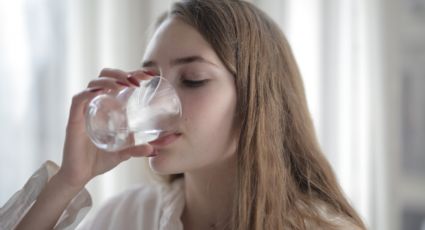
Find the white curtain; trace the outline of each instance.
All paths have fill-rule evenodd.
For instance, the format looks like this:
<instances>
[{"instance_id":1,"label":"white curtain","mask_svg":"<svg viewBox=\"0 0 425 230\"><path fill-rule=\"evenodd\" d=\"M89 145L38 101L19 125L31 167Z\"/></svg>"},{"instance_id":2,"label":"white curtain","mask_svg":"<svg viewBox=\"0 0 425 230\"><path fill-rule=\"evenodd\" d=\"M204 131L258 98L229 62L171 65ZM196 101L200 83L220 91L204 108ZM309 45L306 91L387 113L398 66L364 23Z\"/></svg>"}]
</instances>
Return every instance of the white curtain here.
<instances>
[{"instance_id":1,"label":"white curtain","mask_svg":"<svg viewBox=\"0 0 425 230\"><path fill-rule=\"evenodd\" d=\"M47 159L59 161L62 147L64 124L67 111L66 94L66 69L64 57L66 49L64 45L65 30L63 26L65 18L61 16L66 13L61 2L56 1L40 0L27 1L23 0L7 1L1 0L0 5L0 119L0 173L1 177L0 190L0 202L4 203L23 183L40 164Z\"/></svg>"}]
</instances>

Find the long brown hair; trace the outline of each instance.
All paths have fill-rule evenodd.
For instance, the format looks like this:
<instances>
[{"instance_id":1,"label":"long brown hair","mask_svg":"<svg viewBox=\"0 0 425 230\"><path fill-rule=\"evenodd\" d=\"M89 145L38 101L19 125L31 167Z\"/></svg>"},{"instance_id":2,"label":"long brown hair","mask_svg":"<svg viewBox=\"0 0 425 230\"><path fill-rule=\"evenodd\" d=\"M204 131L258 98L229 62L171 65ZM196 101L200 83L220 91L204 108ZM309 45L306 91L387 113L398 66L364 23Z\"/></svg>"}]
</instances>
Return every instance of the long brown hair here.
<instances>
[{"instance_id":1,"label":"long brown hair","mask_svg":"<svg viewBox=\"0 0 425 230\"><path fill-rule=\"evenodd\" d=\"M322 215L317 207L320 202L361 229L366 228L355 211L349 204L341 191L334 174L319 146L307 106L302 79L288 42L280 29L266 14L248 2L233 0L184 0L174 4L168 15L177 17L197 29L210 44L229 71L234 75L237 92L237 103L235 125L240 131L237 153L238 161L237 187L231 225L231 229L240 230L283 229L307 229L310 224L327 229L334 229L338 227Z\"/></svg>"}]
</instances>

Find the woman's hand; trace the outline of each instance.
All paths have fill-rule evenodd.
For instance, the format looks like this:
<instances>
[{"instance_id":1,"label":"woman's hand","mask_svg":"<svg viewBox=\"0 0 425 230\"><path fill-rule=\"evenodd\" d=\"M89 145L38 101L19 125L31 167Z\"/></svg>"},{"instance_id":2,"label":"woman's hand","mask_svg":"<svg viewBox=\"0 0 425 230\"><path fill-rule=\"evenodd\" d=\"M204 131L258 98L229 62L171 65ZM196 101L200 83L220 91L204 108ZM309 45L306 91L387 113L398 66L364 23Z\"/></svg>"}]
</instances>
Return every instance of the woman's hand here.
<instances>
[{"instance_id":1,"label":"woman's hand","mask_svg":"<svg viewBox=\"0 0 425 230\"><path fill-rule=\"evenodd\" d=\"M76 187L82 187L94 177L108 171L116 166L120 163L132 157L137 157L146 156L153 152L153 147L149 145L144 145L126 149L118 152L105 152L97 148L90 140L86 134L85 127L85 111L88 103L96 96L109 90L118 90L123 87L138 87L138 81L150 77L142 71L130 72L130 73L119 70L111 69L103 69L100 74L100 77L90 82L87 89L76 95L73 98L68 121L65 140L62 165L56 177L61 178L61 181L69 186Z\"/></svg>"},{"instance_id":2,"label":"woman's hand","mask_svg":"<svg viewBox=\"0 0 425 230\"><path fill-rule=\"evenodd\" d=\"M113 168L123 161L132 157L147 156L153 151L153 147L149 145L140 146L128 149L118 152L106 153L96 148L91 142L87 136L85 130L85 109L90 100L100 93L109 90L117 90L121 87L138 87L138 80L149 77L141 71L127 73L119 70L105 69L101 71L99 78L90 82L87 89L73 97L66 133L66 137L64 146L62 166L56 175L54 175L43 189L30 209L22 219L16 228L17 230L30 229L52 229L69 202L92 178Z\"/></svg>"}]
</instances>

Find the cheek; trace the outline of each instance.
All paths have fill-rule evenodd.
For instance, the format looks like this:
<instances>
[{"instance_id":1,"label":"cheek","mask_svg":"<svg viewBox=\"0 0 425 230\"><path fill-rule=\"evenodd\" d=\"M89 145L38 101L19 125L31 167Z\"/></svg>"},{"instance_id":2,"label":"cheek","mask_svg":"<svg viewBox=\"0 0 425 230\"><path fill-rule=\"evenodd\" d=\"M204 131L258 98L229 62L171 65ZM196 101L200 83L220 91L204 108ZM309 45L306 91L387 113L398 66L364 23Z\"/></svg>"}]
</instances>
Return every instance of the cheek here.
<instances>
[{"instance_id":1,"label":"cheek","mask_svg":"<svg viewBox=\"0 0 425 230\"><path fill-rule=\"evenodd\" d=\"M183 116L185 123L184 125L187 130L191 142L198 151L207 152L213 151L215 152L224 150L230 138L233 119L235 113L236 99L235 89L222 87L217 87L214 89L206 90L184 95L182 99L183 107Z\"/></svg>"}]
</instances>

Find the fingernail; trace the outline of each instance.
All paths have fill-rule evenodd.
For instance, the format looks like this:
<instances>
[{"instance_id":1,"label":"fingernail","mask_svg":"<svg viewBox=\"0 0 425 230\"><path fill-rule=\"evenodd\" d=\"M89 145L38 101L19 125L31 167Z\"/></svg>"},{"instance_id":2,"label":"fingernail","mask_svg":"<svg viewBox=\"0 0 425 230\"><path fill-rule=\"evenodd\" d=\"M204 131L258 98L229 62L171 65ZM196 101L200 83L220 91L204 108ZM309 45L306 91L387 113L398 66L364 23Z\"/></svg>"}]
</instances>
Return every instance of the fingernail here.
<instances>
[{"instance_id":1,"label":"fingernail","mask_svg":"<svg viewBox=\"0 0 425 230\"><path fill-rule=\"evenodd\" d=\"M91 89L88 91L93 93L96 92L103 90L103 88L94 88L92 89Z\"/></svg>"},{"instance_id":2,"label":"fingernail","mask_svg":"<svg viewBox=\"0 0 425 230\"><path fill-rule=\"evenodd\" d=\"M128 80L133 84L139 87L140 85L138 80L134 77L130 76L129 78L128 76Z\"/></svg>"},{"instance_id":3,"label":"fingernail","mask_svg":"<svg viewBox=\"0 0 425 230\"><path fill-rule=\"evenodd\" d=\"M129 87L131 86L127 83L119 81L116 81L116 83L123 86Z\"/></svg>"},{"instance_id":4,"label":"fingernail","mask_svg":"<svg viewBox=\"0 0 425 230\"><path fill-rule=\"evenodd\" d=\"M150 76L156 76L157 74L155 72L151 71L144 71L142 72Z\"/></svg>"}]
</instances>

